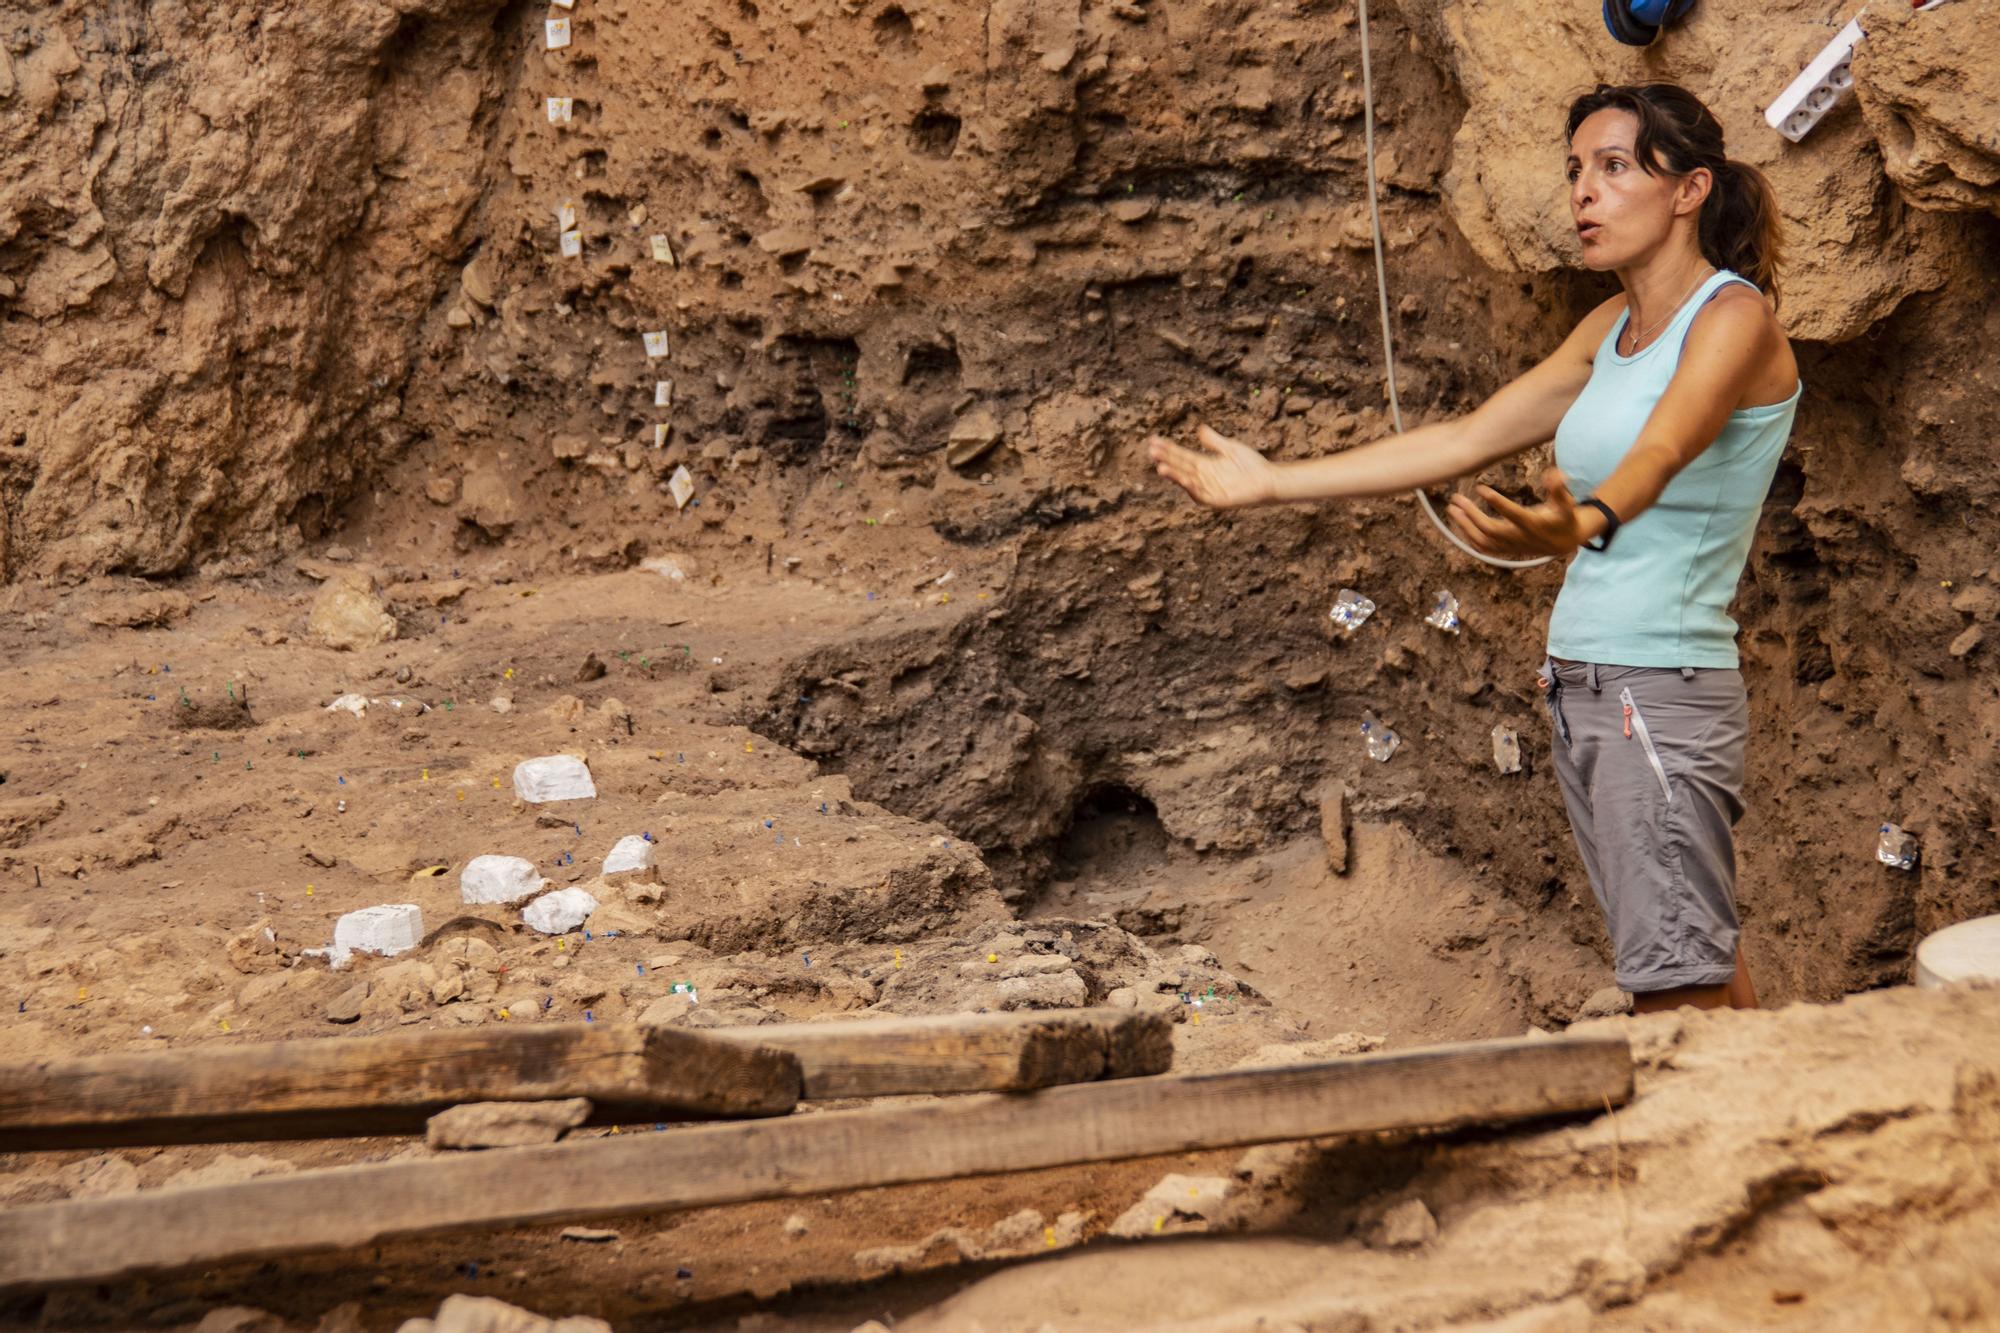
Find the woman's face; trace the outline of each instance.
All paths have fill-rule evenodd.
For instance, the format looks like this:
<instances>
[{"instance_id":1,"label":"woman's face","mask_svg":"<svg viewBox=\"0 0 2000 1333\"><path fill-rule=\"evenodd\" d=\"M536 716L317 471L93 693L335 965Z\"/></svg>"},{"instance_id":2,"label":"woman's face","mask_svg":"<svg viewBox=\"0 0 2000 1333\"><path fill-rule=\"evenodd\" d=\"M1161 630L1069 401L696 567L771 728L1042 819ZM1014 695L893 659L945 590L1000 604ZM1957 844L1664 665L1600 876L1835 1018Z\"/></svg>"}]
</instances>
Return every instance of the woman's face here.
<instances>
[{"instance_id":1,"label":"woman's face","mask_svg":"<svg viewBox=\"0 0 2000 1333\"><path fill-rule=\"evenodd\" d=\"M1571 141L1567 167L1570 206L1579 237L1585 266L1599 272L1623 267L1654 251L1669 236L1676 215L1698 209L1706 191L1706 172L1699 170L1688 178L1649 174L1639 166L1634 150L1638 129L1638 117L1623 109L1603 109L1583 120Z\"/></svg>"}]
</instances>

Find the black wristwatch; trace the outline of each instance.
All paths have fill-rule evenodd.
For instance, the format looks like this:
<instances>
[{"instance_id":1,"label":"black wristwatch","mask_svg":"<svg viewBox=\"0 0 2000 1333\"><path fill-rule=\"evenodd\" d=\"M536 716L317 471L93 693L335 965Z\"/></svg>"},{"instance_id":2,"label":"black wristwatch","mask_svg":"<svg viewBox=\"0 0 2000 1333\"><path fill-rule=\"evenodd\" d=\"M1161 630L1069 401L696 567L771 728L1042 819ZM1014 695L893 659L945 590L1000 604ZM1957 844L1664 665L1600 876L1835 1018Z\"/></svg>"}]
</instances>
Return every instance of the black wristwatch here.
<instances>
[{"instance_id":1,"label":"black wristwatch","mask_svg":"<svg viewBox=\"0 0 2000 1333\"><path fill-rule=\"evenodd\" d=\"M1581 500L1580 505L1594 508L1604 515L1608 525L1602 533L1594 540L1586 540L1582 544L1585 548L1595 552L1606 552L1613 537L1621 525L1621 521L1616 513L1604 502L1594 497Z\"/></svg>"}]
</instances>

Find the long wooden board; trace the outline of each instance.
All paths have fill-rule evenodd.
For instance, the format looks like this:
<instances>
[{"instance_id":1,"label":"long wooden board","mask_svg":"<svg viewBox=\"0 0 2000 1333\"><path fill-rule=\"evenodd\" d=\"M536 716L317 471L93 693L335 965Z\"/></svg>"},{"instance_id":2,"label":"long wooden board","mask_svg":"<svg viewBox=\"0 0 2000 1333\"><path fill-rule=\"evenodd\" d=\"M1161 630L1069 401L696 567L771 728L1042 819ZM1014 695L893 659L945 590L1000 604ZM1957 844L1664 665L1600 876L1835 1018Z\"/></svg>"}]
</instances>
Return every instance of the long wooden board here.
<instances>
[{"instance_id":1,"label":"long wooden board","mask_svg":"<svg viewBox=\"0 0 2000 1333\"><path fill-rule=\"evenodd\" d=\"M796 1055L804 1075L804 1097L817 1100L922 1093L1025 1091L1058 1085L1165 1073L1173 1065L1172 1024L1164 1014L1105 1008L1098 1009L883 1019L855 1019L707 1030L708 1035L764 1045Z\"/></svg>"},{"instance_id":2,"label":"long wooden board","mask_svg":"<svg viewBox=\"0 0 2000 1333\"><path fill-rule=\"evenodd\" d=\"M1621 1038L1558 1038L1458 1045L1303 1066L1069 1085L1031 1093L975 1095L912 1107L828 1112L445 1158L320 1170L223 1186L40 1205L0 1212L0 1288L121 1279L135 1274L359 1246L392 1238L458 1229L586 1219L1346 1133L1504 1121L1597 1109L1629 1100L1633 1085L1629 1048Z\"/></svg>"},{"instance_id":3,"label":"long wooden board","mask_svg":"<svg viewBox=\"0 0 2000 1333\"><path fill-rule=\"evenodd\" d=\"M804 1084L796 1057L770 1048L689 1031L604 1024L517 1025L236 1045L212 1044L168 1052L110 1055L0 1067L0 1151L416 1133L435 1112L463 1102L590 1098L593 1123L782 1115L794 1109Z\"/></svg>"}]
</instances>

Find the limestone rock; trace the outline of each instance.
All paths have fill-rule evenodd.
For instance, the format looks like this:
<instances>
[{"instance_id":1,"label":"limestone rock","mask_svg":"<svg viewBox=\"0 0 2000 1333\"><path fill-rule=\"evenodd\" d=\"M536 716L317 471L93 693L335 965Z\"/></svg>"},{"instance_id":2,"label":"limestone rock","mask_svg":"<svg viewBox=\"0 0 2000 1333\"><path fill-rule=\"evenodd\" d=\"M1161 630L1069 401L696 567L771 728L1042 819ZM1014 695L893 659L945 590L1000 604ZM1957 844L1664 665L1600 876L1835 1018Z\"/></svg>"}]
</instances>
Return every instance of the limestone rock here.
<instances>
[{"instance_id":1,"label":"limestone rock","mask_svg":"<svg viewBox=\"0 0 2000 1333\"><path fill-rule=\"evenodd\" d=\"M598 900L582 888L569 888L546 894L532 902L522 913L522 920L532 928L545 934L560 935L580 928L598 907Z\"/></svg>"},{"instance_id":2,"label":"limestone rock","mask_svg":"<svg viewBox=\"0 0 2000 1333\"><path fill-rule=\"evenodd\" d=\"M1923 14L1906 7L1884 6L1868 11L1866 39L1857 47L1852 67L1856 94L1869 127L1881 149L1885 171L1908 199L1922 209L2000 213L2000 138L1994 132L2000 99L2000 62L1993 59L1991 43L2000 19L2000 0L1959 0Z\"/></svg>"},{"instance_id":3,"label":"limestone rock","mask_svg":"<svg viewBox=\"0 0 2000 1333\"><path fill-rule=\"evenodd\" d=\"M475 1149L524 1146L553 1143L588 1118L592 1108L588 1098L573 1098L553 1101L471 1103L454 1106L431 1117L426 1126L426 1142L432 1149Z\"/></svg>"},{"instance_id":4,"label":"limestone rock","mask_svg":"<svg viewBox=\"0 0 2000 1333\"><path fill-rule=\"evenodd\" d=\"M361 570L342 570L330 576L321 587L308 616L307 631L314 639L324 645L342 651L361 650L392 640L398 635L396 621L376 592L373 577Z\"/></svg>"},{"instance_id":5,"label":"limestone rock","mask_svg":"<svg viewBox=\"0 0 2000 1333\"><path fill-rule=\"evenodd\" d=\"M460 879L461 901L466 904L499 904L511 906L527 901L547 885L548 880L539 873L534 863L522 857L486 854L474 858L464 866Z\"/></svg>"},{"instance_id":6,"label":"limestone rock","mask_svg":"<svg viewBox=\"0 0 2000 1333\"><path fill-rule=\"evenodd\" d=\"M1232 1193L1234 1183L1227 1177L1215 1176L1197 1177L1174 1173L1166 1176L1113 1222L1110 1234L1123 1238L1141 1238L1152 1235L1207 1231Z\"/></svg>"},{"instance_id":7,"label":"limestone rock","mask_svg":"<svg viewBox=\"0 0 2000 1333\"><path fill-rule=\"evenodd\" d=\"M1369 1244L1376 1248L1401 1249L1419 1248L1430 1243L1438 1235L1438 1226L1433 1215L1421 1199L1412 1198L1397 1204L1384 1213L1369 1237Z\"/></svg>"},{"instance_id":8,"label":"limestone rock","mask_svg":"<svg viewBox=\"0 0 2000 1333\"><path fill-rule=\"evenodd\" d=\"M490 538L497 539L505 536L520 519L520 506L509 478L493 465L481 465L468 472L462 479L457 513L462 521L472 524Z\"/></svg>"},{"instance_id":9,"label":"limestone rock","mask_svg":"<svg viewBox=\"0 0 2000 1333\"><path fill-rule=\"evenodd\" d=\"M369 982L362 981L344 991L326 1006L325 1017L328 1022L339 1024L348 1024L357 1021L363 1012L363 1006L371 990Z\"/></svg>"}]
</instances>

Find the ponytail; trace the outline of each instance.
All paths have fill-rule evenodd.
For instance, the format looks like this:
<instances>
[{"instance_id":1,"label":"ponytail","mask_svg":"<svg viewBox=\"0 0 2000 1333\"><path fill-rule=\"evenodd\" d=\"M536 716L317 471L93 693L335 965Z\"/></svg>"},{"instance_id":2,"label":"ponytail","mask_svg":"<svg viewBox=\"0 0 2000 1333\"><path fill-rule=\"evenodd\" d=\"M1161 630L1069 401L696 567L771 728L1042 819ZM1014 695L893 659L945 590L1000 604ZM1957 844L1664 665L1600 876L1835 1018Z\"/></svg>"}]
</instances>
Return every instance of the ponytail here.
<instances>
[{"instance_id":1,"label":"ponytail","mask_svg":"<svg viewBox=\"0 0 2000 1333\"><path fill-rule=\"evenodd\" d=\"M1567 115L1566 139L1572 139L1582 122L1597 111L1614 108L1632 113L1639 123L1634 152L1640 168L1653 175L1683 176L1705 167L1713 181L1698 221L1698 239L1704 258L1719 268L1727 268L1754 282L1777 306L1782 230L1775 193L1765 175L1754 166L1726 157L1721 124L1697 97L1675 84L1658 82L1633 85L1601 85L1574 100Z\"/></svg>"},{"instance_id":2,"label":"ponytail","mask_svg":"<svg viewBox=\"0 0 2000 1333\"><path fill-rule=\"evenodd\" d=\"M1730 269L1749 279L1770 296L1774 309L1779 301L1778 269L1781 258L1781 226L1775 192L1764 174L1751 164L1724 158L1699 219L1700 244L1705 258L1718 267Z\"/></svg>"}]
</instances>

